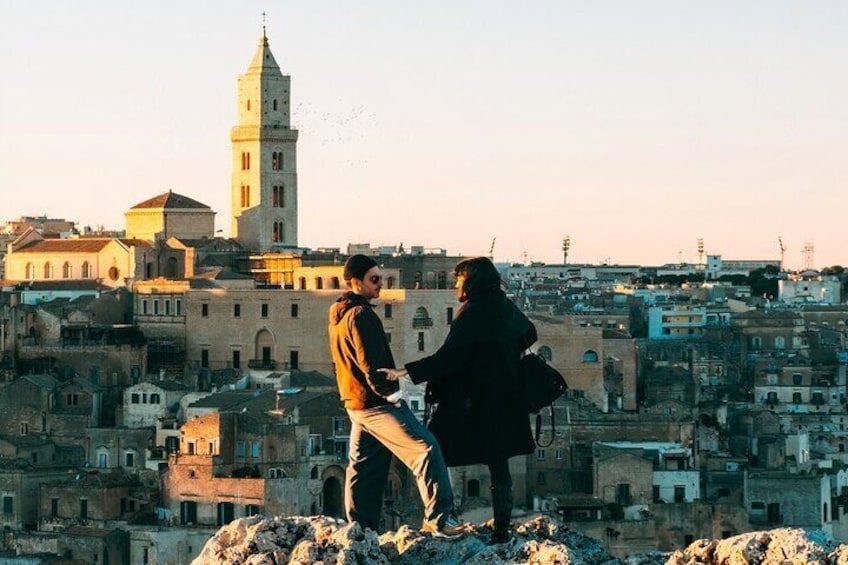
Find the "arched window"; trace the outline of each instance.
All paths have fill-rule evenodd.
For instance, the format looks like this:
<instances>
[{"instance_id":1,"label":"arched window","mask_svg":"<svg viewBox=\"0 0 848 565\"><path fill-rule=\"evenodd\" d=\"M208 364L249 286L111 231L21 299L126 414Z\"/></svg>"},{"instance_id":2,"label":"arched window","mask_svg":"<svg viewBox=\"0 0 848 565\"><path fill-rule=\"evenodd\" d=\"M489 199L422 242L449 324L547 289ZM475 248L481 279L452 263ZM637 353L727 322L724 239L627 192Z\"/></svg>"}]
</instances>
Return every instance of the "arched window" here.
<instances>
[{"instance_id":1,"label":"arched window","mask_svg":"<svg viewBox=\"0 0 848 565\"><path fill-rule=\"evenodd\" d=\"M395 286L395 277L393 276L388 276L386 280L386 288L389 289L393 289Z\"/></svg>"},{"instance_id":2,"label":"arched window","mask_svg":"<svg viewBox=\"0 0 848 565\"><path fill-rule=\"evenodd\" d=\"M299 287L302 291L307 289L307 281L306 277L300 277L299 280Z\"/></svg>"},{"instance_id":3,"label":"arched window","mask_svg":"<svg viewBox=\"0 0 848 565\"><path fill-rule=\"evenodd\" d=\"M339 277L335 276L331 278L331 288L335 289L339 289L340 287L340 282Z\"/></svg>"},{"instance_id":4,"label":"arched window","mask_svg":"<svg viewBox=\"0 0 848 565\"><path fill-rule=\"evenodd\" d=\"M758 349L762 347L762 340L760 336L755 336L751 338L751 345L752 349Z\"/></svg>"},{"instance_id":5,"label":"arched window","mask_svg":"<svg viewBox=\"0 0 848 565\"><path fill-rule=\"evenodd\" d=\"M542 346L538 348L538 355L544 359L548 362L552 362L552 351L550 347L546 346Z\"/></svg>"},{"instance_id":6,"label":"arched window","mask_svg":"<svg viewBox=\"0 0 848 565\"><path fill-rule=\"evenodd\" d=\"M241 185L240 203L242 208L250 207L250 187L247 185Z\"/></svg>"},{"instance_id":7,"label":"arched window","mask_svg":"<svg viewBox=\"0 0 848 565\"><path fill-rule=\"evenodd\" d=\"M433 323L426 308L422 307L418 307L415 312L413 319L413 328L420 328L431 327Z\"/></svg>"},{"instance_id":8,"label":"arched window","mask_svg":"<svg viewBox=\"0 0 848 565\"><path fill-rule=\"evenodd\" d=\"M283 170L283 152L272 152L272 170Z\"/></svg>"},{"instance_id":9,"label":"arched window","mask_svg":"<svg viewBox=\"0 0 848 565\"><path fill-rule=\"evenodd\" d=\"M310 478L314 480L320 479L319 478L319 470L317 466L313 466L311 470Z\"/></svg>"},{"instance_id":10,"label":"arched window","mask_svg":"<svg viewBox=\"0 0 848 565\"><path fill-rule=\"evenodd\" d=\"M315 289L319 290L323 289L323 279L320 277L315 277Z\"/></svg>"},{"instance_id":11,"label":"arched window","mask_svg":"<svg viewBox=\"0 0 848 565\"><path fill-rule=\"evenodd\" d=\"M273 242L284 242L284 225L282 221L277 221L273 223Z\"/></svg>"},{"instance_id":12,"label":"arched window","mask_svg":"<svg viewBox=\"0 0 848 565\"><path fill-rule=\"evenodd\" d=\"M71 265L67 262L66 261L63 265L62 270L62 277L63 279L67 279L72 278L73 274Z\"/></svg>"},{"instance_id":13,"label":"arched window","mask_svg":"<svg viewBox=\"0 0 848 565\"><path fill-rule=\"evenodd\" d=\"M91 278L91 266L89 262L85 261L82 265L82 270L81 275L83 279Z\"/></svg>"},{"instance_id":14,"label":"arched window","mask_svg":"<svg viewBox=\"0 0 848 565\"><path fill-rule=\"evenodd\" d=\"M583 362L598 362L599 358L597 353L595 351L591 350L587 350L583 355Z\"/></svg>"},{"instance_id":15,"label":"arched window","mask_svg":"<svg viewBox=\"0 0 848 565\"><path fill-rule=\"evenodd\" d=\"M25 278L28 280L34 280L35 276L35 268L33 264L31 263L27 263L25 269Z\"/></svg>"},{"instance_id":16,"label":"arched window","mask_svg":"<svg viewBox=\"0 0 848 565\"><path fill-rule=\"evenodd\" d=\"M160 402L160 395L157 393L152 393L149 398L150 398L150 404L159 404Z\"/></svg>"},{"instance_id":17,"label":"arched window","mask_svg":"<svg viewBox=\"0 0 848 565\"><path fill-rule=\"evenodd\" d=\"M776 336L774 339L774 348L777 349L783 349L785 346L785 338L782 336Z\"/></svg>"},{"instance_id":18,"label":"arched window","mask_svg":"<svg viewBox=\"0 0 848 565\"><path fill-rule=\"evenodd\" d=\"M43 269L44 273L44 278L47 279L52 279L53 277L53 268L52 263L48 262L45 262Z\"/></svg>"}]
</instances>

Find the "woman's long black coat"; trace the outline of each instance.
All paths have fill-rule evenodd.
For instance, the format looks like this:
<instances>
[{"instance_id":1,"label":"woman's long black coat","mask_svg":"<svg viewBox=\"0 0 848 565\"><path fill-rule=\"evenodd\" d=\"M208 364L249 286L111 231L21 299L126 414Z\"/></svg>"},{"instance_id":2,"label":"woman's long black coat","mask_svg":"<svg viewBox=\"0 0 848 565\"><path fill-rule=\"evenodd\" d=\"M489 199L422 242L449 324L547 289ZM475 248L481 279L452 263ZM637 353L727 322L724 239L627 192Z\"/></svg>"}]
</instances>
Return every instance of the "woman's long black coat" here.
<instances>
[{"instance_id":1,"label":"woman's long black coat","mask_svg":"<svg viewBox=\"0 0 848 565\"><path fill-rule=\"evenodd\" d=\"M426 382L429 401L439 403L428 426L439 441L448 466L488 463L517 455L532 453L535 446L526 409L522 403L523 394L519 377L519 360L521 352L537 340L536 330L532 323L501 291L470 298L460 310L442 347L433 355L405 365L414 383Z\"/></svg>"}]
</instances>

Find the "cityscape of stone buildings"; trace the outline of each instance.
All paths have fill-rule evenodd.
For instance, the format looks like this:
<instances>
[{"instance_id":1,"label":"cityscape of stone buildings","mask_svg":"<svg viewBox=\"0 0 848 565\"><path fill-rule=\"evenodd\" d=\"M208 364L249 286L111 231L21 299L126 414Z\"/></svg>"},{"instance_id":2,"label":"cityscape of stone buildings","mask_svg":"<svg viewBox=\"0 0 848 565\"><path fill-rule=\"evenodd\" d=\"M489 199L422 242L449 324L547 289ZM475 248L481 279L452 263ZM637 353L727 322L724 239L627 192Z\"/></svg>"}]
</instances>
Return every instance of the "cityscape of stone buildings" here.
<instances>
[{"instance_id":1,"label":"cityscape of stone buildings","mask_svg":"<svg viewBox=\"0 0 848 565\"><path fill-rule=\"evenodd\" d=\"M461 258L441 248L386 246L354 241L345 249L307 249L298 245L297 131L290 122L290 78L281 73L264 34L246 73L238 79L238 122L232 130L232 238L216 236L212 208L173 189L127 205L125 229L110 232L77 227L71 219L24 216L7 220L0 233L3 245L0 323L0 480L3 558L44 564L55 557L86 563L188 563L220 525L249 514L342 516L350 422L339 401L327 341L327 311L343 290L343 261L353 252L373 255L385 273L385 288L376 306L397 360L403 363L436 352L457 312L452 266ZM715 253L695 263L662 265L498 264L510 297L533 319L540 338L533 347L566 377L570 391L542 414L542 438L535 454L511 459L518 513L549 513L601 541L616 555L680 548L699 538L723 538L764 527L793 526L819 529L848 541L848 445L846 390L848 307L845 303L846 276L841 267L789 273L780 259L728 260ZM384 494L384 527L418 526L422 511L415 482L403 465L393 464ZM484 466L451 469L457 508L470 520L490 507L488 474ZM426 409L422 388L402 382L411 409L422 418Z\"/></svg>"}]
</instances>

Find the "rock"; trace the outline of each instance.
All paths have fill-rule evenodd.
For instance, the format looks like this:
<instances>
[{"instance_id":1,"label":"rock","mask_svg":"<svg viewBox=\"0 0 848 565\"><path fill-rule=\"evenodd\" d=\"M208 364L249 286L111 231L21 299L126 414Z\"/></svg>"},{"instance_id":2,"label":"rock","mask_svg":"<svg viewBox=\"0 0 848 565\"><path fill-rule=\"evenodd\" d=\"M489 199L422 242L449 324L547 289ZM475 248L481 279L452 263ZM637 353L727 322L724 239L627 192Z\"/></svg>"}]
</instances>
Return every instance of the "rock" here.
<instances>
[{"instance_id":1,"label":"rock","mask_svg":"<svg viewBox=\"0 0 848 565\"><path fill-rule=\"evenodd\" d=\"M839 556L848 552L848 546L838 544L831 537L820 530L805 530L793 528L781 528L772 530L745 533L723 540L697 540L685 549L676 551L668 560L667 565L835 565L841 561Z\"/></svg>"},{"instance_id":2,"label":"rock","mask_svg":"<svg viewBox=\"0 0 848 565\"><path fill-rule=\"evenodd\" d=\"M699 540L672 554L653 552L619 559L607 553L601 542L574 531L555 519L539 516L514 525L514 535L509 543L490 546L488 540L492 532L491 521L481 525L466 524L467 535L456 541L440 540L409 526L381 534L361 528L360 524L323 516L307 517L271 517L254 516L237 520L221 528L206 544L193 565L352 565L356 564L397 565L519 565L523 564L598 565L848 565L848 546L838 544L823 531L786 528L744 534L723 540Z\"/></svg>"}]
</instances>

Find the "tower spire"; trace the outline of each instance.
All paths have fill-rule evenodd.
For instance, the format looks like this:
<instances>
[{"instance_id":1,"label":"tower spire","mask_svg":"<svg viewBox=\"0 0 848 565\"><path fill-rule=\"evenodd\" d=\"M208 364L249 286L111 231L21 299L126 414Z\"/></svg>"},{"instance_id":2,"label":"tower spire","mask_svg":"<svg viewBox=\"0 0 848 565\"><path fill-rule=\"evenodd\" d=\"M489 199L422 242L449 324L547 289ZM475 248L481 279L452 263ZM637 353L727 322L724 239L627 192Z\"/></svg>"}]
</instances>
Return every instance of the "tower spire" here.
<instances>
[{"instance_id":1,"label":"tower spire","mask_svg":"<svg viewBox=\"0 0 848 565\"><path fill-rule=\"evenodd\" d=\"M262 15L262 26L263 40L267 41L266 28L267 19L266 21L267 15L264 9L261 15Z\"/></svg>"}]
</instances>

